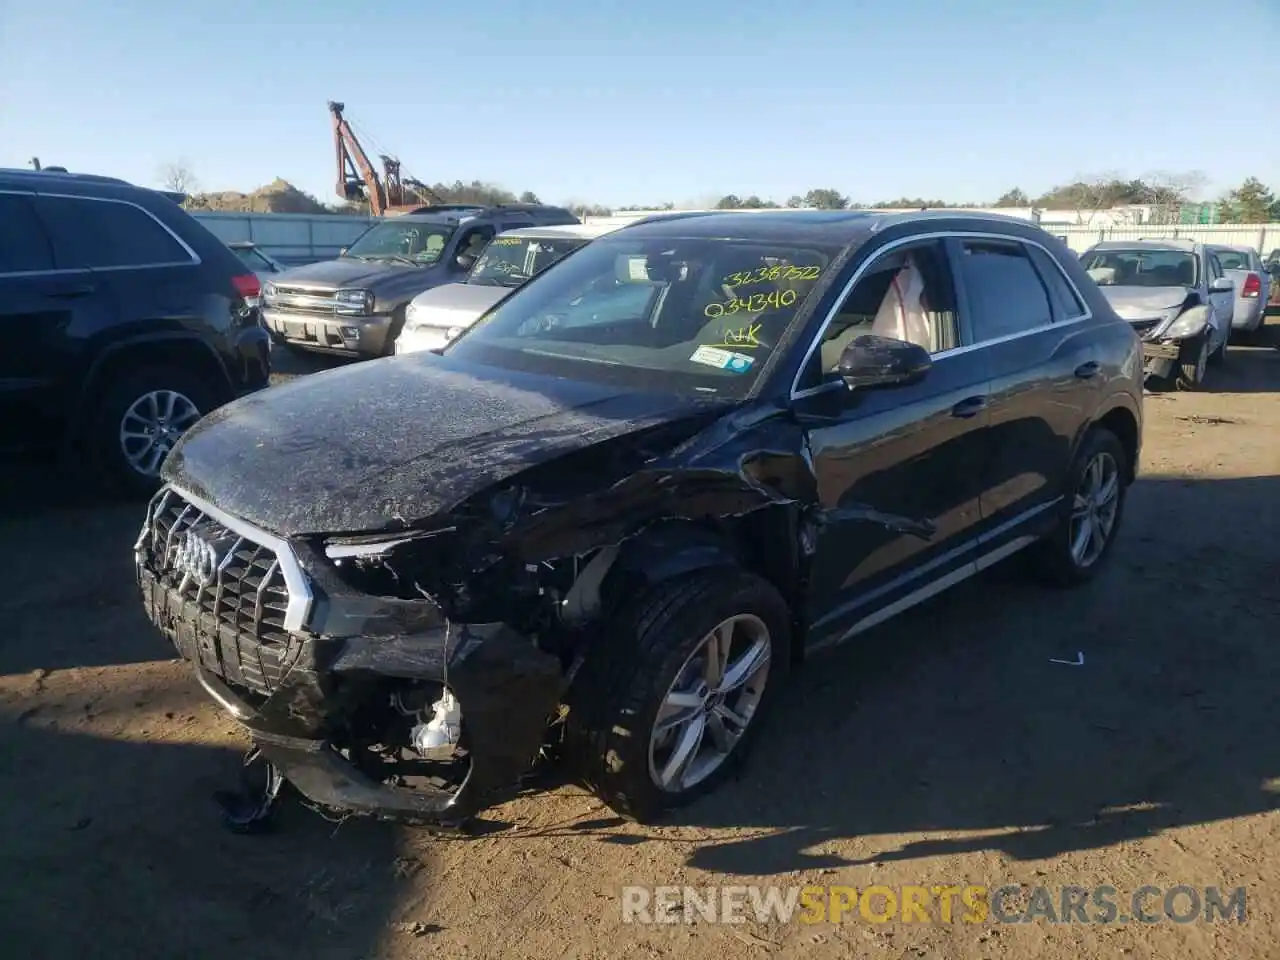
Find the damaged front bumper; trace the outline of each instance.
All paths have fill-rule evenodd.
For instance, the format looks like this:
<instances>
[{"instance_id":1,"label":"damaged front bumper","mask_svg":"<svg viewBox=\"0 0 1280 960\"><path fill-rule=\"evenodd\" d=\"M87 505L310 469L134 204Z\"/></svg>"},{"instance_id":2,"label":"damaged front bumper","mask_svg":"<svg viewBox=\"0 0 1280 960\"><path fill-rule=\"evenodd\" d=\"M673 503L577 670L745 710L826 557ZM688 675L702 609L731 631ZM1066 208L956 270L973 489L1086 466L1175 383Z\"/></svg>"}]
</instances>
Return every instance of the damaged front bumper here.
<instances>
[{"instance_id":1,"label":"damaged front bumper","mask_svg":"<svg viewBox=\"0 0 1280 960\"><path fill-rule=\"evenodd\" d=\"M1184 347L1184 341L1143 341L1142 345L1145 376L1166 379L1172 375L1178 363Z\"/></svg>"},{"instance_id":2,"label":"damaged front bumper","mask_svg":"<svg viewBox=\"0 0 1280 960\"><path fill-rule=\"evenodd\" d=\"M505 624L448 624L423 632L393 636L326 637L301 633L289 635L286 645L265 651L200 601L161 579L141 560L136 571L147 615L193 667L208 694L246 728L259 751L311 804L335 811L417 823L451 825L468 820L517 786L538 755L549 719L561 697L565 683L560 661ZM334 736L356 704L351 698L363 680L388 678L445 682L461 704L469 767L458 789L399 786L372 778L342 752ZM253 689L246 680L269 674L273 677L268 693Z\"/></svg>"}]
</instances>

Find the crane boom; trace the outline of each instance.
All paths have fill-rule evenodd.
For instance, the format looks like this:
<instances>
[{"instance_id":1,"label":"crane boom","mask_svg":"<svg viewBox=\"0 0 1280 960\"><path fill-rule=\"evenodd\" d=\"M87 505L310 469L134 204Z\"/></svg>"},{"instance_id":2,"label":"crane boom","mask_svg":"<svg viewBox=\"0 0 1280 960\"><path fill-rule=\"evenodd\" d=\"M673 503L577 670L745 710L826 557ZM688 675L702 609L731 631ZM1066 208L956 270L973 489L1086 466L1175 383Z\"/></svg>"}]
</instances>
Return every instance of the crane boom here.
<instances>
[{"instance_id":1,"label":"crane boom","mask_svg":"<svg viewBox=\"0 0 1280 960\"><path fill-rule=\"evenodd\" d=\"M441 198L419 181L401 177L399 160L384 155L380 156L385 174L380 178L368 155L343 114L345 104L331 100L328 105L333 127L337 173L336 190L339 196L347 200L368 199L371 215L379 217L414 207L420 204L406 204L406 187L431 203L441 203Z\"/></svg>"}]
</instances>

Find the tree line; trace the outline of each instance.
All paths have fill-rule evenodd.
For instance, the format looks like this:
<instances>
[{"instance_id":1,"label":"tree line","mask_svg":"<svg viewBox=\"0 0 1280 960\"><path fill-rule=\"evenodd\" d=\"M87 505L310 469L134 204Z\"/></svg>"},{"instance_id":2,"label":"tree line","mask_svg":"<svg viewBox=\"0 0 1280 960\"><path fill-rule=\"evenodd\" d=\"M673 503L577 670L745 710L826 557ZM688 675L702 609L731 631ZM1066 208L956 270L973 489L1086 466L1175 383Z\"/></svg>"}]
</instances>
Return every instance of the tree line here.
<instances>
[{"instance_id":1,"label":"tree line","mask_svg":"<svg viewBox=\"0 0 1280 960\"><path fill-rule=\"evenodd\" d=\"M1034 196L1016 186L989 203L957 202L937 198L905 197L868 203L855 202L835 188L815 188L792 196L782 203L752 195L725 194L712 204L717 209L780 209L784 208L849 209L896 209L994 207L1076 211L1083 220L1095 212L1128 205L1153 206L1158 222L1162 217L1171 220L1203 190L1206 180L1202 173L1151 174L1137 179L1108 173L1081 177ZM1252 223L1280 220L1280 197L1257 177L1248 177L1238 186L1222 194L1216 202L1218 223ZM491 205L510 203L539 203L541 199L532 191L515 192L485 181L456 182L431 184L431 190L446 202ZM368 203L325 203L281 180L270 186L288 187L290 212L368 214ZM616 212L674 209L677 204L667 201L650 204L613 207L575 200L563 203L579 216L609 216ZM196 195L196 179L186 164L168 164L158 178L166 189Z\"/></svg>"},{"instance_id":2,"label":"tree line","mask_svg":"<svg viewBox=\"0 0 1280 960\"><path fill-rule=\"evenodd\" d=\"M1204 175L1192 173L1132 178L1105 175L1078 179L1033 196L1020 188L1012 188L990 203L958 202L934 198L906 197L869 203L857 203L835 189L821 188L790 197L785 204L751 195L744 198L734 194L726 194L714 205L719 209L817 208L830 209L1015 208L1034 208L1044 210L1072 210L1084 215L1127 205L1141 205L1153 207L1157 216L1163 211L1173 217L1184 206L1194 203L1193 197L1204 184ZM1257 177L1249 177L1237 187L1224 193L1216 202L1218 223L1253 223L1280 220L1280 198Z\"/></svg>"}]
</instances>

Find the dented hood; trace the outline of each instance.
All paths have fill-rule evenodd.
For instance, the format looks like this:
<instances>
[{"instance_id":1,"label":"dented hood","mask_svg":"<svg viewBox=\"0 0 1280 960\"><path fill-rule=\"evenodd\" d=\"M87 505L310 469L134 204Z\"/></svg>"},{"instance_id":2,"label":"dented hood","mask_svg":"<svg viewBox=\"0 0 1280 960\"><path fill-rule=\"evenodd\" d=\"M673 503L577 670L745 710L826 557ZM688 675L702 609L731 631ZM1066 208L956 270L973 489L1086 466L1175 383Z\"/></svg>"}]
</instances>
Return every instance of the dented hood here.
<instances>
[{"instance_id":1,"label":"dented hood","mask_svg":"<svg viewBox=\"0 0 1280 960\"><path fill-rule=\"evenodd\" d=\"M486 488L531 467L601 441L708 410L706 402L662 394L640 393L611 386L467 365L428 352L361 363L301 378L232 403L210 414L189 431L166 460L163 478L266 530L283 535L397 530L445 511Z\"/></svg>"},{"instance_id":2,"label":"dented hood","mask_svg":"<svg viewBox=\"0 0 1280 960\"><path fill-rule=\"evenodd\" d=\"M1188 288L1181 286L1157 287L1125 286L1114 286L1104 285L1099 288L1117 314L1124 319L1145 319L1156 316L1183 303L1190 292Z\"/></svg>"}]
</instances>

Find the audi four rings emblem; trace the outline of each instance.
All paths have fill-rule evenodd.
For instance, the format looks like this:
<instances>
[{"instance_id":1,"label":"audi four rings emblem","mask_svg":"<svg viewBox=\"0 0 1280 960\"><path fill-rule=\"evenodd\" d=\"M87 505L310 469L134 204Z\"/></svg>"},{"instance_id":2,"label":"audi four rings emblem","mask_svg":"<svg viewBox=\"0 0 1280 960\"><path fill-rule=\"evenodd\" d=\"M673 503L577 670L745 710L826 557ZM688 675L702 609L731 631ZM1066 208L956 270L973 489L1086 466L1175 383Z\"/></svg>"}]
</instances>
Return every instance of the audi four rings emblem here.
<instances>
[{"instance_id":1,"label":"audi four rings emblem","mask_svg":"<svg viewBox=\"0 0 1280 960\"><path fill-rule=\"evenodd\" d=\"M192 580L202 587L210 585L215 579L220 559L216 547L195 533L187 530L178 547L173 564L175 571Z\"/></svg>"}]
</instances>

